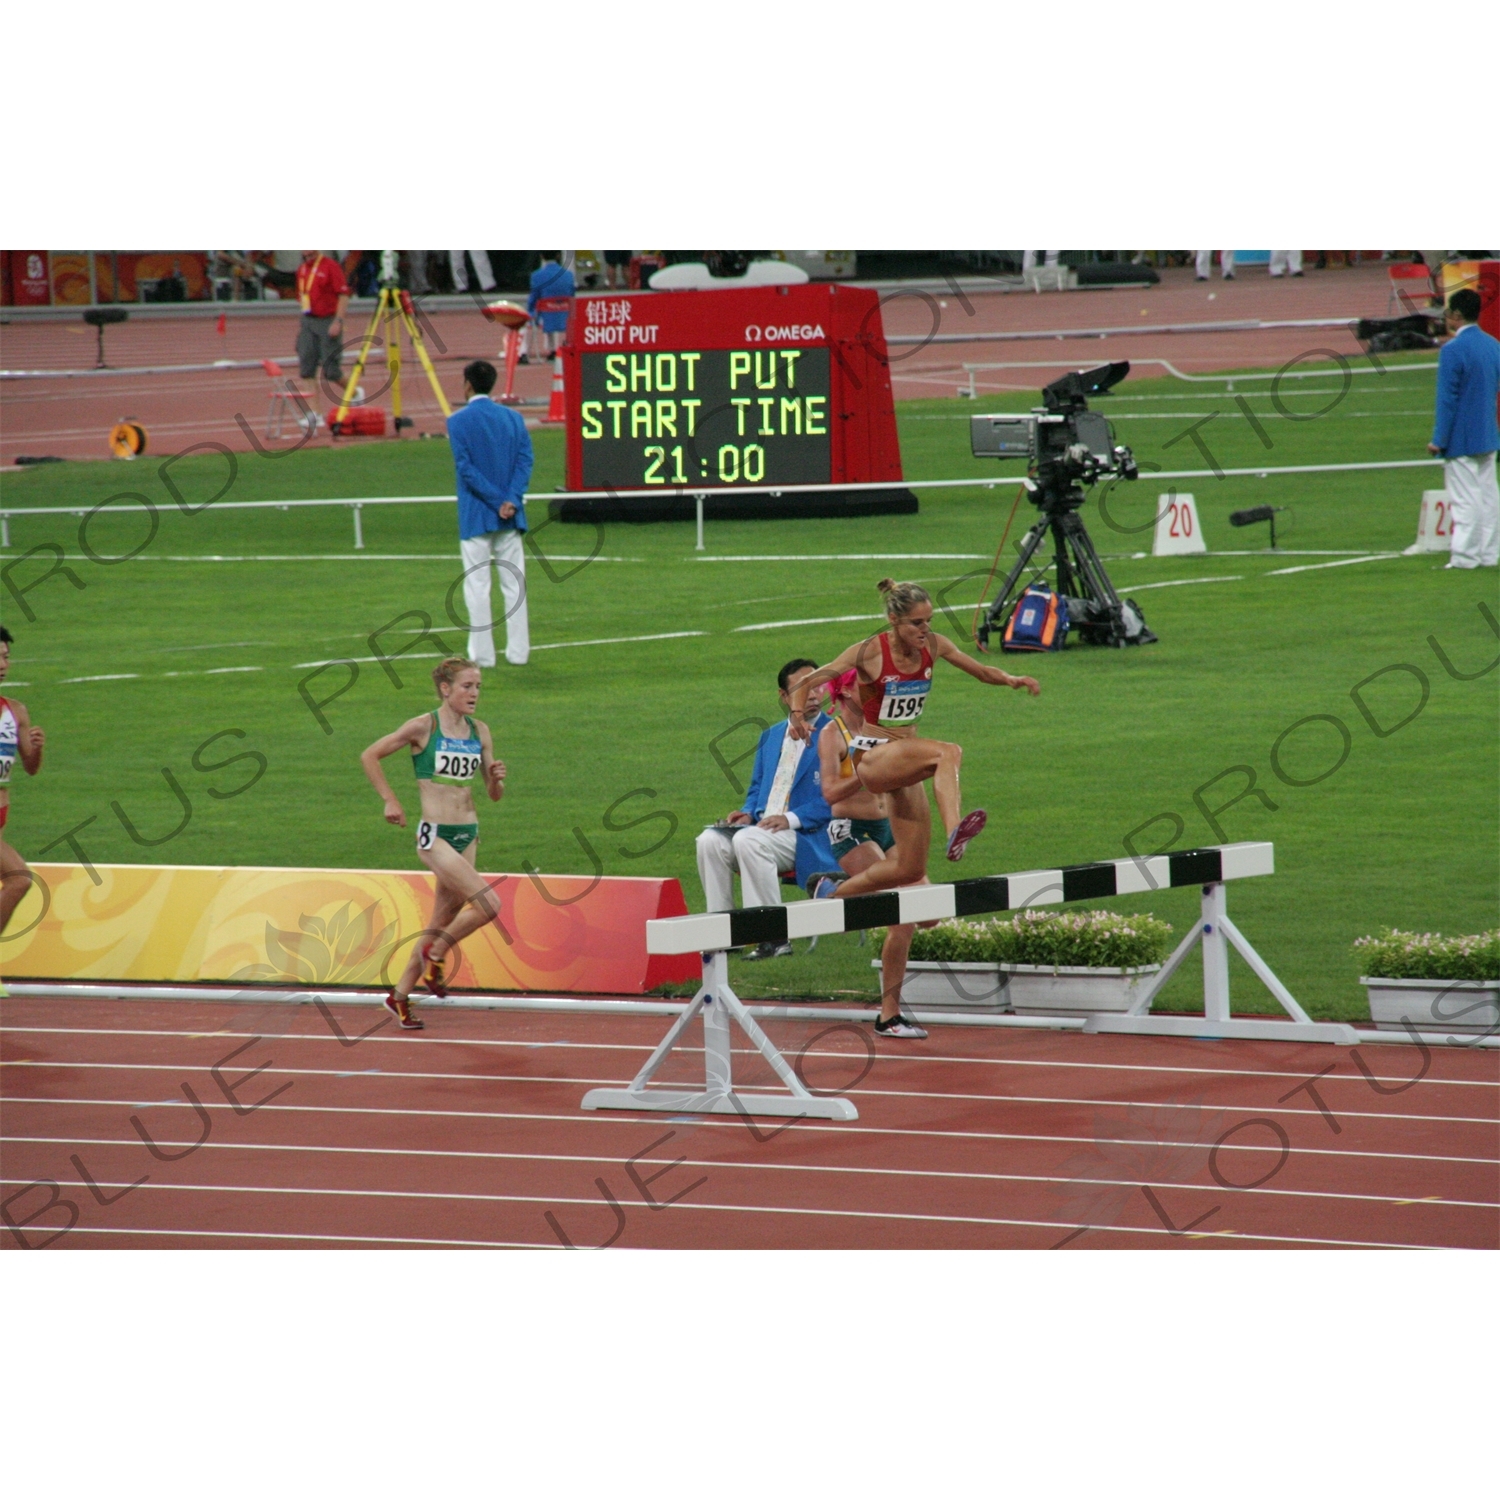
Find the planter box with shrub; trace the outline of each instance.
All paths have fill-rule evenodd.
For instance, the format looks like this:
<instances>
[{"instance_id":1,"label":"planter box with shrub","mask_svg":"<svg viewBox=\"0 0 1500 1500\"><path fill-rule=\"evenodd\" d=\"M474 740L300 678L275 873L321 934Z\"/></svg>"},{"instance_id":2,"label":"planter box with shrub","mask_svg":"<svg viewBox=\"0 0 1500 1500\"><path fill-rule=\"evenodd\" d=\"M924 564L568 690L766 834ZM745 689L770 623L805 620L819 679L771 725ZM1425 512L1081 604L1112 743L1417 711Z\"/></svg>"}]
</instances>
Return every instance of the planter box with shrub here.
<instances>
[{"instance_id":1,"label":"planter box with shrub","mask_svg":"<svg viewBox=\"0 0 1500 1500\"><path fill-rule=\"evenodd\" d=\"M1388 929L1375 936L1357 939L1353 948L1365 972L1360 981L1367 988L1371 1017L1378 1029L1404 1029L1403 1022L1420 1031L1442 1031L1479 1034L1500 1031L1500 930L1449 939L1439 934L1415 934Z\"/></svg>"},{"instance_id":2,"label":"planter box with shrub","mask_svg":"<svg viewBox=\"0 0 1500 1500\"><path fill-rule=\"evenodd\" d=\"M1054 912L1027 910L1010 917L982 921L950 920L915 933L902 1002L912 1007L1011 1010L1020 1015L1077 1016L1128 1010L1144 977L1156 972L1168 949L1171 926L1148 915L1124 915L1102 911Z\"/></svg>"}]
</instances>

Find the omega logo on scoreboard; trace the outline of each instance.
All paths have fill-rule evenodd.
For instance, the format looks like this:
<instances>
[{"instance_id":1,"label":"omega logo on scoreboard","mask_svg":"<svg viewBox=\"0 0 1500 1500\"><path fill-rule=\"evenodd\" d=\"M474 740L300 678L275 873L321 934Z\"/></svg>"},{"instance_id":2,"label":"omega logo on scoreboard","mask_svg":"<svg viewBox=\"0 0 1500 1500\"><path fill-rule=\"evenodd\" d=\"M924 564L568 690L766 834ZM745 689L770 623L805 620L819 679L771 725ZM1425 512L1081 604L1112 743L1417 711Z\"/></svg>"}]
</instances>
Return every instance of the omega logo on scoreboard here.
<instances>
[{"instance_id":1,"label":"omega logo on scoreboard","mask_svg":"<svg viewBox=\"0 0 1500 1500\"><path fill-rule=\"evenodd\" d=\"M632 488L654 485L816 484L830 482L829 354L826 347L755 347L581 354L581 403L579 407L584 487Z\"/></svg>"}]
</instances>

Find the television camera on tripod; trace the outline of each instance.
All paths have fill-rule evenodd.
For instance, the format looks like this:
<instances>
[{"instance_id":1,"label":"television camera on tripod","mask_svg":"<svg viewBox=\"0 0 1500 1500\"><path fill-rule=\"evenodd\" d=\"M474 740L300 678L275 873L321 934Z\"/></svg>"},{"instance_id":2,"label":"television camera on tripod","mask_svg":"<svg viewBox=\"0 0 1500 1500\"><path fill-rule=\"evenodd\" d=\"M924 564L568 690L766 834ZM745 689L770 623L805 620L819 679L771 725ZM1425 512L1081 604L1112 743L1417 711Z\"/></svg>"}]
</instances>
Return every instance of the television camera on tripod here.
<instances>
[{"instance_id":1,"label":"television camera on tripod","mask_svg":"<svg viewBox=\"0 0 1500 1500\"><path fill-rule=\"evenodd\" d=\"M1156 642L1135 602L1119 598L1079 514L1089 488L1107 474L1134 481L1139 474L1131 449L1114 443L1107 419L1088 408L1088 396L1103 393L1122 381L1129 370L1129 362L1115 362L1084 372L1071 372L1043 389L1043 405L1026 414L982 415L971 418L971 450L976 457L1027 458L1031 474L1023 481L1042 515L1021 542L1017 560L976 630L976 645L986 651L991 632L1004 629L1007 612L1018 598L1017 586L1049 532L1053 541L1057 593L1067 600L1070 620L1086 643L1121 646Z\"/></svg>"}]
</instances>

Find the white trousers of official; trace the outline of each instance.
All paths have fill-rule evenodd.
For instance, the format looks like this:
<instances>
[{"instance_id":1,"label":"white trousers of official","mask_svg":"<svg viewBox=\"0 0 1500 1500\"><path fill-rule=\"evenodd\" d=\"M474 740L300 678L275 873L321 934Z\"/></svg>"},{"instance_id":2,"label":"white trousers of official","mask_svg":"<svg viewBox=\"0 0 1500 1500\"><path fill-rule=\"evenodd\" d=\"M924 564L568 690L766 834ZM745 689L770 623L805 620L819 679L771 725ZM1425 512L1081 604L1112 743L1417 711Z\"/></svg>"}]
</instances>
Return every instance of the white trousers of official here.
<instances>
[{"instance_id":1,"label":"white trousers of official","mask_svg":"<svg viewBox=\"0 0 1500 1500\"><path fill-rule=\"evenodd\" d=\"M487 250L472 250L467 252L474 265L482 291L493 291L497 287ZM454 284L457 291L463 292L468 290L468 276L464 260L465 252L461 250L449 250L449 258Z\"/></svg>"},{"instance_id":2,"label":"white trousers of official","mask_svg":"<svg viewBox=\"0 0 1500 1500\"><path fill-rule=\"evenodd\" d=\"M1285 274L1302 275L1302 252L1298 250L1274 250L1270 252L1269 273L1270 277L1279 277Z\"/></svg>"},{"instance_id":3,"label":"white trousers of official","mask_svg":"<svg viewBox=\"0 0 1500 1500\"><path fill-rule=\"evenodd\" d=\"M1496 565L1500 560L1500 493L1497 489L1496 452L1480 455L1454 457L1445 462L1445 486L1449 497L1451 520L1451 566L1462 568Z\"/></svg>"},{"instance_id":4,"label":"white trousers of official","mask_svg":"<svg viewBox=\"0 0 1500 1500\"><path fill-rule=\"evenodd\" d=\"M1197 279L1207 279L1211 275L1214 251L1209 250L1198 250L1196 254L1196 263L1195 268ZM1220 252L1221 263L1223 275L1227 277L1232 275L1234 270L1234 252L1230 250Z\"/></svg>"},{"instance_id":5,"label":"white trousers of official","mask_svg":"<svg viewBox=\"0 0 1500 1500\"><path fill-rule=\"evenodd\" d=\"M1036 264L1037 252L1033 250L1023 250L1022 275L1029 275L1034 269ZM1060 251L1052 250L1043 252L1046 267L1055 268L1059 265Z\"/></svg>"},{"instance_id":6,"label":"white trousers of official","mask_svg":"<svg viewBox=\"0 0 1500 1500\"><path fill-rule=\"evenodd\" d=\"M796 832L790 829L774 831L748 825L730 836L713 829L705 829L696 840L697 865L709 912L733 909L732 873L740 872L744 906L781 905L779 871L793 869L796 859Z\"/></svg>"},{"instance_id":7,"label":"white trousers of official","mask_svg":"<svg viewBox=\"0 0 1500 1500\"><path fill-rule=\"evenodd\" d=\"M461 540L461 553L464 566L464 599L469 622L468 656L481 667L493 667L496 663L491 606L491 565L499 571L506 635L505 660L519 666L527 663L530 650L522 534L512 527Z\"/></svg>"}]
</instances>

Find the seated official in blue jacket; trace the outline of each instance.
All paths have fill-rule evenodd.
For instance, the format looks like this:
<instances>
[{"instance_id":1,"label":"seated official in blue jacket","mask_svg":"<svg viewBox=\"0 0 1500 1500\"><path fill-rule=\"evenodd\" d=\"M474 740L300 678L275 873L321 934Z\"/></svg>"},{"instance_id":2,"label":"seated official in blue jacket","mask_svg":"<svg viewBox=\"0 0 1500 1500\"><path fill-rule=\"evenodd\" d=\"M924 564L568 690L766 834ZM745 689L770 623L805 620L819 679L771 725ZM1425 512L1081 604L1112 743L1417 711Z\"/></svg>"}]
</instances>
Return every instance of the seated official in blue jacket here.
<instances>
[{"instance_id":1,"label":"seated official in blue jacket","mask_svg":"<svg viewBox=\"0 0 1500 1500\"><path fill-rule=\"evenodd\" d=\"M799 885L815 872L838 869L826 833L831 811L821 792L819 762L815 747L817 732L827 720L827 716L810 704L804 716L813 736L807 742L788 735L786 718L769 728L760 736L745 802L720 825L703 830L696 842L698 868L709 912L733 908L732 873L740 872L744 906L761 906L781 903L780 872L795 869ZM806 659L794 659L781 668L777 680L782 706L790 713L791 692L818 664ZM762 943L752 957L768 957L791 954L791 944Z\"/></svg>"},{"instance_id":2,"label":"seated official in blue jacket","mask_svg":"<svg viewBox=\"0 0 1500 1500\"><path fill-rule=\"evenodd\" d=\"M1451 517L1450 568L1493 567L1500 561L1500 490L1497 486L1496 451L1500 446L1500 429L1497 425L1497 399L1500 395L1500 342L1477 326L1483 305L1477 292L1466 287L1453 294L1447 305L1447 325L1453 336L1439 353L1435 424L1429 452L1443 457Z\"/></svg>"},{"instance_id":3,"label":"seated official in blue jacket","mask_svg":"<svg viewBox=\"0 0 1500 1500\"><path fill-rule=\"evenodd\" d=\"M496 666L490 593L490 567L499 571L506 629L506 661L524 666L530 654L522 534L528 529L524 501L533 466L533 447L522 416L513 409L490 399L497 372L488 361L473 361L464 369L465 406L448 417L447 430L455 468L466 613L469 620L468 657L483 669Z\"/></svg>"}]
</instances>

